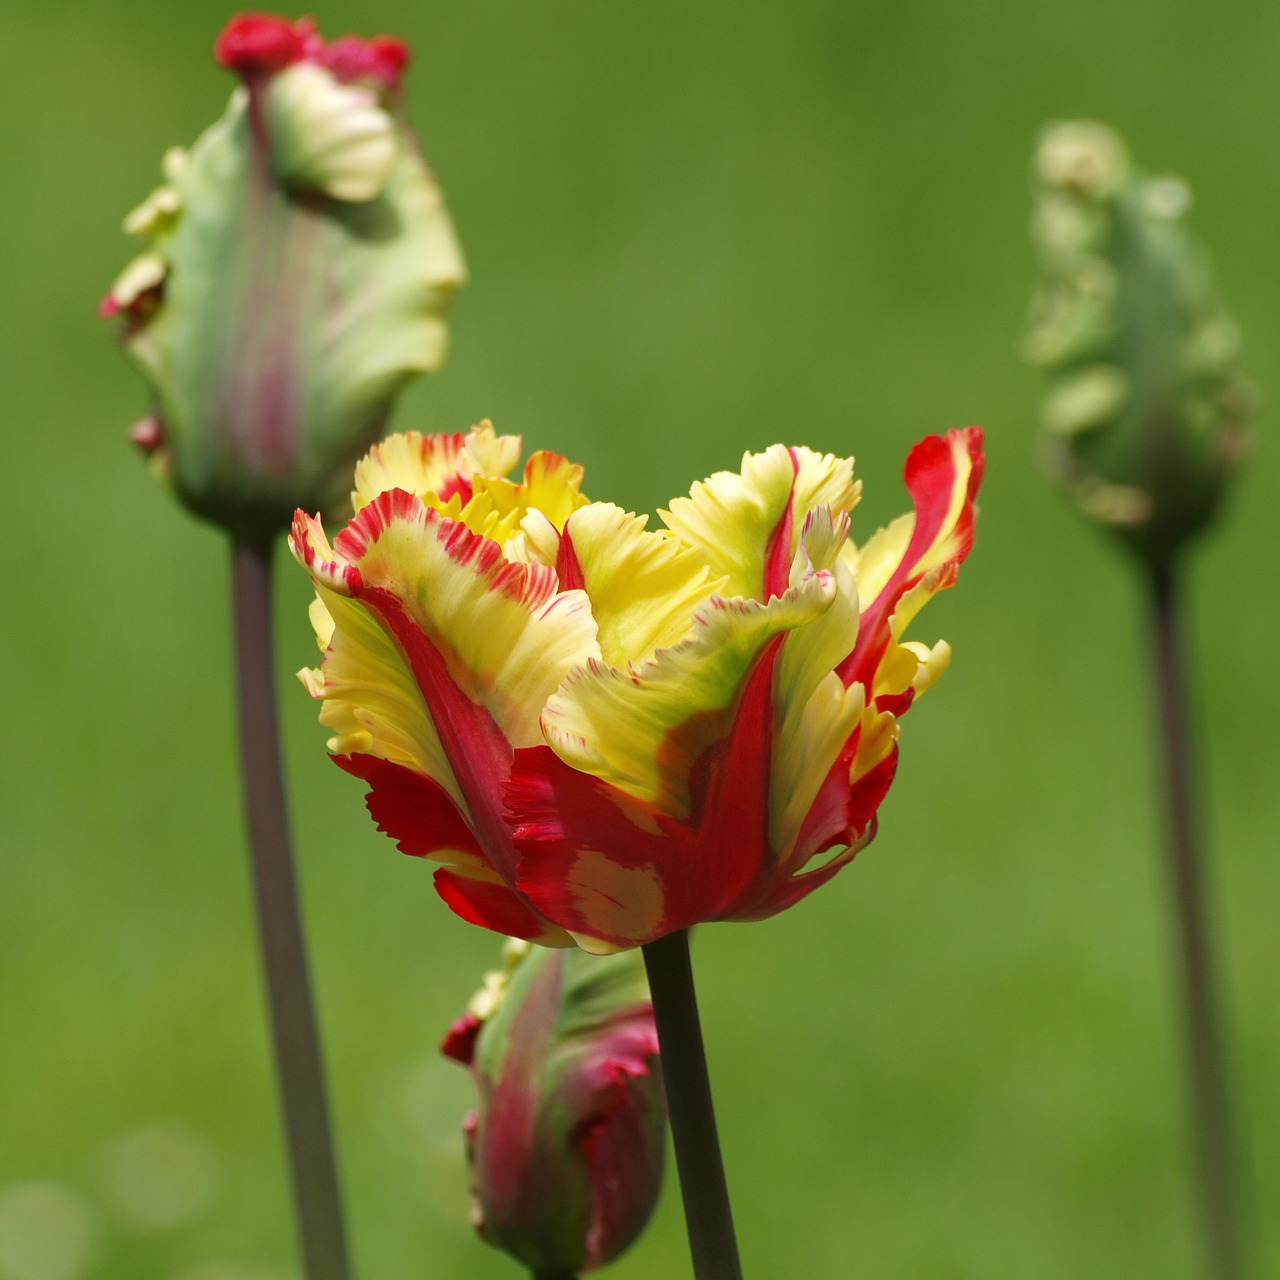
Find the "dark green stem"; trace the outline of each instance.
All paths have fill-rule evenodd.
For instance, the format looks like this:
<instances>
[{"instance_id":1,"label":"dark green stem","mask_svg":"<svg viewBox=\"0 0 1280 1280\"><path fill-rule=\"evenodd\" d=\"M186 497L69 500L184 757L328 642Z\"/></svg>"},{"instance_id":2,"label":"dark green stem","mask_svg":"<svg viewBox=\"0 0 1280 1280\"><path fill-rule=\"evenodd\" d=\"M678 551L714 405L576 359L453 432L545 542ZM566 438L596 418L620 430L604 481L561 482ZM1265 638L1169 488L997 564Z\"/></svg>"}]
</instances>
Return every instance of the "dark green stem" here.
<instances>
[{"instance_id":1,"label":"dark green stem","mask_svg":"<svg viewBox=\"0 0 1280 1280\"><path fill-rule=\"evenodd\" d=\"M348 1280L349 1270L338 1179L329 1127L323 1069L310 985L288 825L278 736L272 634L271 541L233 543L233 597L239 720L243 782L259 934L274 1040L277 1074L287 1136L297 1220L307 1280Z\"/></svg>"},{"instance_id":2,"label":"dark green stem","mask_svg":"<svg viewBox=\"0 0 1280 1280\"><path fill-rule=\"evenodd\" d=\"M1231 1136L1230 1108L1214 970L1215 956L1207 908L1188 711L1177 567L1169 566L1152 573L1152 627L1166 799L1170 878L1179 944L1189 1090L1195 1141L1201 1208L1213 1273L1217 1280L1240 1280L1245 1273Z\"/></svg>"},{"instance_id":3,"label":"dark green stem","mask_svg":"<svg viewBox=\"0 0 1280 1280\"><path fill-rule=\"evenodd\" d=\"M570 1271L537 1271L533 1273L533 1280L578 1280L576 1274Z\"/></svg>"},{"instance_id":4,"label":"dark green stem","mask_svg":"<svg viewBox=\"0 0 1280 1280\"><path fill-rule=\"evenodd\" d=\"M643 947L661 1053L662 1067L694 1271L695 1280L741 1280L742 1274L720 1149L689 955L687 930L681 930Z\"/></svg>"}]
</instances>

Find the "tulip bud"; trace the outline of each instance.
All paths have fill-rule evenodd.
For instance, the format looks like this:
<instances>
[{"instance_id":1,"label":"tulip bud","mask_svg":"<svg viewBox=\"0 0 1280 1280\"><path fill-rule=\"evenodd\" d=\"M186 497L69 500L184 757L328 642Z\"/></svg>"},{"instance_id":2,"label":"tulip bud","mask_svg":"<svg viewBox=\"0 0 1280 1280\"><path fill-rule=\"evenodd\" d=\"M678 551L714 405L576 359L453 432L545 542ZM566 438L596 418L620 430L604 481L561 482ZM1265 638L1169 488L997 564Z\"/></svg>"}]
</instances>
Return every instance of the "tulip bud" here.
<instances>
[{"instance_id":1,"label":"tulip bud","mask_svg":"<svg viewBox=\"0 0 1280 1280\"><path fill-rule=\"evenodd\" d=\"M1050 374L1042 411L1045 468L1086 514L1112 528L1158 571L1213 518L1231 474L1245 454L1258 395L1239 370L1240 334L1218 299L1207 261L1183 225L1191 194L1177 178L1149 178L1133 169L1121 138L1103 124L1076 122L1050 125L1040 141L1034 170L1038 201L1033 231L1043 273L1024 343L1024 356Z\"/></svg>"},{"instance_id":2,"label":"tulip bud","mask_svg":"<svg viewBox=\"0 0 1280 1280\"><path fill-rule=\"evenodd\" d=\"M550 950L511 940L505 949L506 970L493 974L445 1039L442 1052L471 1067L480 1105L464 1126L472 1177L473 1217L481 1236L535 1272L586 1272L611 1261L630 1245L646 1223L659 1193L664 1154L666 1113L652 1008L639 950L599 957L576 950Z\"/></svg>"},{"instance_id":3,"label":"tulip bud","mask_svg":"<svg viewBox=\"0 0 1280 1280\"><path fill-rule=\"evenodd\" d=\"M222 117L188 151L173 149L163 159L164 183L125 220L125 230L148 244L117 278L99 310L118 319L124 349L148 382L154 404L137 439L189 508L243 536L260 537L287 526L295 508L328 509L341 502L354 463L381 433L396 396L415 375L440 367L446 346L445 313L466 272L442 196L404 119L401 77L409 54L401 42L384 37L325 42L308 19L294 23L267 15L241 15L230 22L214 46L216 59L241 79Z\"/></svg>"}]
</instances>

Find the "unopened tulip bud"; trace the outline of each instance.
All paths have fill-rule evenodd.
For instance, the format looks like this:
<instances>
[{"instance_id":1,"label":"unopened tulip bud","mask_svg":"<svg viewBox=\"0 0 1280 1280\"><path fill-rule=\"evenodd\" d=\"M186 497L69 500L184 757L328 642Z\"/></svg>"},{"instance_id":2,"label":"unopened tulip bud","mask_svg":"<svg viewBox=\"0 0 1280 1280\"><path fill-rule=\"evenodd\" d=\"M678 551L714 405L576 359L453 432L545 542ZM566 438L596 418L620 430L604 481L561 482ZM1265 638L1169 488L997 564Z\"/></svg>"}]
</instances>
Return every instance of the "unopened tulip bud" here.
<instances>
[{"instance_id":1,"label":"unopened tulip bud","mask_svg":"<svg viewBox=\"0 0 1280 1280\"><path fill-rule=\"evenodd\" d=\"M1134 169L1120 136L1101 123L1077 122L1052 125L1041 138L1035 164L1037 207L1033 231L1043 273L1024 343L1024 356L1050 374L1042 411L1043 451L1047 470L1087 515L1114 529L1153 567L1164 570L1178 550L1213 518L1232 473L1246 452L1258 395L1241 373L1239 330L1221 306L1206 259L1183 225L1191 194L1177 178L1149 178Z\"/></svg>"},{"instance_id":2,"label":"unopened tulip bud","mask_svg":"<svg viewBox=\"0 0 1280 1280\"><path fill-rule=\"evenodd\" d=\"M478 1093L478 1110L464 1125L472 1176L475 1223L483 1238L537 1273L576 1273L602 1266L625 1250L646 1224L658 1196L664 1155L666 1115L652 1007L639 951L596 957L575 949L552 950L514 941L507 943L505 971L493 975L445 1039L444 1053L470 1066Z\"/></svg>"},{"instance_id":3,"label":"unopened tulip bud","mask_svg":"<svg viewBox=\"0 0 1280 1280\"><path fill-rule=\"evenodd\" d=\"M397 395L415 375L439 367L446 345L445 313L466 272L442 196L403 115L401 76L409 56L403 43L388 38L323 40L311 22L252 14L233 18L216 42L215 58L241 80L221 118L187 151L173 149L163 160L164 183L125 219L125 230L146 240L146 249L122 271L101 305L102 314L117 318L125 348L153 393L146 452L193 511L242 535L260 537L287 526L295 508L328 509L342 502L354 463L380 434Z\"/></svg>"}]
</instances>

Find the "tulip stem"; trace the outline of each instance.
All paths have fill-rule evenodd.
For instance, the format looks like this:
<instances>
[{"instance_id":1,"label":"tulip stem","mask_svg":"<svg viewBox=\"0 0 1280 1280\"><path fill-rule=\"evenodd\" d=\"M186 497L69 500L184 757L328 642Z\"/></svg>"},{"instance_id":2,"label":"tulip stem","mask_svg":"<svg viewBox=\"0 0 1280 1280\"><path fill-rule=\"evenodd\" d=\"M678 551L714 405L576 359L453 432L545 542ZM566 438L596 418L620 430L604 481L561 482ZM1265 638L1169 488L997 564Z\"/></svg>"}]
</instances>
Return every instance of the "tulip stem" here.
<instances>
[{"instance_id":1,"label":"tulip stem","mask_svg":"<svg viewBox=\"0 0 1280 1280\"><path fill-rule=\"evenodd\" d=\"M659 1041L664 1080L694 1271L695 1280L741 1280L742 1274L716 1125L690 960L687 930L680 930L643 947Z\"/></svg>"},{"instance_id":2,"label":"tulip stem","mask_svg":"<svg viewBox=\"0 0 1280 1280\"><path fill-rule=\"evenodd\" d=\"M1214 971L1214 955L1204 881L1204 856L1200 838L1188 711L1186 664L1183 649L1179 583L1174 565L1154 569L1151 580L1152 629L1168 826L1168 864L1179 943L1185 1044L1202 1218L1216 1280L1239 1280L1245 1274L1235 1185L1228 1089Z\"/></svg>"},{"instance_id":3,"label":"tulip stem","mask_svg":"<svg viewBox=\"0 0 1280 1280\"><path fill-rule=\"evenodd\" d=\"M243 784L259 935L274 1039L277 1075L288 1142L297 1225L304 1258L306 1280L347 1280L349 1270L339 1187L327 1112L325 1084L292 856L279 745L272 634L272 540L256 542L234 541L232 571L238 702Z\"/></svg>"}]
</instances>

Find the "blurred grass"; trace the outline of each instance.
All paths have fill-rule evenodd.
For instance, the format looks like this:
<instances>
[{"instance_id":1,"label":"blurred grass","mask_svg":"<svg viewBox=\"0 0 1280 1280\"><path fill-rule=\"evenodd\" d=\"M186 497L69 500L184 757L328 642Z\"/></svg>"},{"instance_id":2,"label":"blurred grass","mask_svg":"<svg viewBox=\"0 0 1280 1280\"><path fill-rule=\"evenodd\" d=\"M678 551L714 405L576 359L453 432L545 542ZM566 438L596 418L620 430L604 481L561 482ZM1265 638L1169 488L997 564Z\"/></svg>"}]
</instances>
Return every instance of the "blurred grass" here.
<instances>
[{"instance_id":1,"label":"blurred grass","mask_svg":"<svg viewBox=\"0 0 1280 1280\"><path fill-rule=\"evenodd\" d=\"M702 930L696 955L729 1171L750 1275L932 1279L1198 1276L1148 748L1142 619L1125 566L1046 491L1030 464L1037 383L1013 353L1032 275L1026 171L1035 133L1046 118L1094 114L1120 127L1143 165L1182 172L1263 390L1280 388L1280 308L1276 307L1280 11L1249 3L855 3L610 5L365 1L320 10L325 30L402 31L414 44L413 111L449 195L475 278L459 303L448 370L409 395L398 424L452 430L484 416L587 463L590 492L645 510L775 438L856 454L868 489L855 537L902 509L901 460L919 435L974 420L988 425L991 457L978 547L958 590L929 608L916 633L954 643L954 668L905 725L902 768L875 844L826 890L772 923ZM229 709L225 547L176 511L123 441L143 398L92 306L129 251L117 221L156 181L160 151L210 122L229 88L207 51L228 10L215 3L10 1L0 13L0 153L5 159L1 464L11 502L0 640L7 708L0 831L0 1221L13 1186L52 1179L80 1195L93 1261L64 1280L270 1280L292 1257L282 1164L251 937ZM356 783L328 765L309 699L285 683L287 745L311 933L360 1275L500 1277L517 1271L470 1240L458 1131L468 1085L434 1048L495 951L435 901L425 867L402 857L366 821ZM1194 571L1198 704L1260 1276L1280 1272L1280 1032L1275 1001L1280 684L1270 661L1276 450L1264 449ZM155 1121L179 1121L211 1147L219 1175L213 1197L190 1222L144 1230L123 1211L110 1144ZM674 1182L652 1231L613 1272L621 1280L688 1274ZM312 658L302 578L281 567L281 678Z\"/></svg>"}]
</instances>

